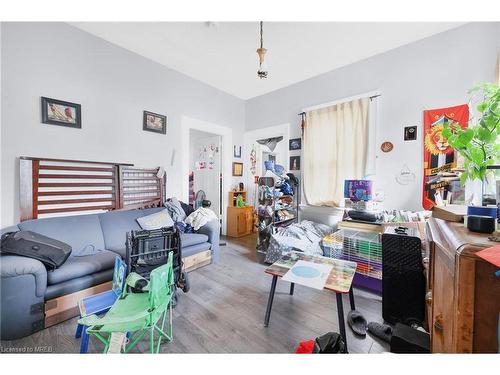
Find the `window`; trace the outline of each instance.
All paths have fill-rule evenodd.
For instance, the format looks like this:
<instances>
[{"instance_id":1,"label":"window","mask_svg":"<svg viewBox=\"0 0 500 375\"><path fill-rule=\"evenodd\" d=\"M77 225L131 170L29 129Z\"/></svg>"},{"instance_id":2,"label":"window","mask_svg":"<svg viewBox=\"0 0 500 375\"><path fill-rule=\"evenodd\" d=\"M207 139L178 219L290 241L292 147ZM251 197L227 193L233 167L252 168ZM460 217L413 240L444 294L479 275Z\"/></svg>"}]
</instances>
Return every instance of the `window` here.
<instances>
[{"instance_id":1,"label":"window","mask_svg":"<svg viewBox=\"0 0 500 375\"><path fill-rule=\"evenodd\" d=\"M331 104L320 106L306 110L306 120L303 139L303 182L304 194L307 204L321 206L343 206L343 193L344 179L360 179L374 173L375 157L374 144L376 109L372 101L375 96L366 95Z\"/></svg>"}]
</instances>

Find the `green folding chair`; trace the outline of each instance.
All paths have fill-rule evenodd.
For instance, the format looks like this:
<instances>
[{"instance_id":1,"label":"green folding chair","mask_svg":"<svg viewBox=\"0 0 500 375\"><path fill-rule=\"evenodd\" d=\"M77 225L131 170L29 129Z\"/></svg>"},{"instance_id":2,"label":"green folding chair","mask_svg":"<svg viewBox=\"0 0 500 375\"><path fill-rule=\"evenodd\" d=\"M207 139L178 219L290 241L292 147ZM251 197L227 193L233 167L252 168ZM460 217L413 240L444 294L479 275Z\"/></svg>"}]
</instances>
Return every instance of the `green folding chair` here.
<instances>
[{"instance_id":1,"label":"green folding chair","mask_svg":"<svg viewBox=\"0 0 500 375\"><path fill-rule=\"evenodd\" d=\"M155 269L151 273L148 285L144 288L148 292L138 293L129 293L126 286L121 295L106 314L101 317L93 315L80 319L78 323L88 326L87 333L96 337L105 344L104 353L108 352L110 346L112 334L118 332L129 334L128 342L124 347L124 352L127 353L134 348L139 341L149 332L150 349L151 353L158 353L163 338L171 342L173 336L172 315L172 301L174 282L172 252L170 252L166 264ZM127 277L126 284L133 288L139 275L132 273ZM164 330L165 322L168 313L168 334ZM155 332L160 335L155 343Z\"/></svg>"}]
</instances>

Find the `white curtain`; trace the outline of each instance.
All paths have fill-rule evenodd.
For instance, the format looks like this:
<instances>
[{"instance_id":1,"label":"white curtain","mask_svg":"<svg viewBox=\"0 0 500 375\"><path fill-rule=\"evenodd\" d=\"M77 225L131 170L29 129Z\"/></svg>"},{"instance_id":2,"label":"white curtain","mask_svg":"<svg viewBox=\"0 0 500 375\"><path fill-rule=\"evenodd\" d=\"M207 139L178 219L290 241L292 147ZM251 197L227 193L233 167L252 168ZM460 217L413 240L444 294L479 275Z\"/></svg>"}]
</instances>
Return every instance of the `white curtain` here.
<instances>
[{"instance_id":1,"label":"white curtain","mask_svg":"<svg viewBox=\"0 0 500 375\"><path fill-rule=\"evenodd\" d=\"M369 121L368 116L370 99L367 97L311 111L306 113L306 123L304 129L303 144L303 179L304 195L308 204L322 206L340 206L343 198L344 179L361 179L366 175L367 171L369 148Z\"/></svg>"}]
</instances>

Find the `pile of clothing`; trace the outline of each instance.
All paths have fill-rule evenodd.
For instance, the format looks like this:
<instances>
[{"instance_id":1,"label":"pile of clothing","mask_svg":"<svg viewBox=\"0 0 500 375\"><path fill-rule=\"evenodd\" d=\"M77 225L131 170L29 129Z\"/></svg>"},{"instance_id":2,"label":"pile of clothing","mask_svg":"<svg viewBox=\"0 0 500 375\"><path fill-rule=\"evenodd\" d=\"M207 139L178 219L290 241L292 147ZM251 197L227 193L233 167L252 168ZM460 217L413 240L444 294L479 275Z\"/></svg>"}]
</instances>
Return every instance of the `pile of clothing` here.
<instances>
[{"instance_id":1,"label":"pile of clothing","mask_svg":"<svg viewBox=\"0 0 500 375\"><path fill-rule=\"evenodd\" d=\"M218 220L217 215L210 209L205 207L201 207L195 210L190 206L174 197L167 200L164 204L177 229L183 233L191 233L197 230L212 220Z\"/></svg>"},{"instance_id":2,"label":"pile of clothing","mask_svg":"<svg viewBox=\"0 0 500 375\"><path fill-rule=\"evenodd\" d=\"M321 247L321 240L327 235L333 233L333 228L327 225L321 224L306 220L301 221L303 222L293 224L281 229L276 233L272 234L270 239L268 248L265 259L265 263L273 263L279 259L284 253L291 251L301 251L309 255L323 255L323 250Z\"/></svg>"}]
</instances>

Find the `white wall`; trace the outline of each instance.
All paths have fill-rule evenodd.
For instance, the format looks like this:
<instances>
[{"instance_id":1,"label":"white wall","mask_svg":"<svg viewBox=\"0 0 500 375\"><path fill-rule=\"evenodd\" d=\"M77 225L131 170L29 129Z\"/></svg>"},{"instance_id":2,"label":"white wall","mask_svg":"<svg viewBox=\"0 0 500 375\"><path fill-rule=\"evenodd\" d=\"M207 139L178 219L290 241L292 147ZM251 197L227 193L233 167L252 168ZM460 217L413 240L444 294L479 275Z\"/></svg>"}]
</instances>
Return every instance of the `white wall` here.
<instances>
[{"instance_id":1,"label":"white wall","mask_svg":"<svg viewBox=\"0 0 500 375\"><path fill-rule=\"evenodd\" d=\"M187 175L182 176L182 154L189 154L188 145L180 141L183 115L233 129L235 142L242 143L244 128L244 102L214 88L64 23L1 23L1 71L3 78L1 85L1 190L1 227L15 223L19 218L19 197L18 156L28 156L116 162L128 162L147 167L163 166L167 173L167 194L182 197L187 186ZM40 96L45 96L82 104L82 129L70 129L40 123ZM162 135L141 130L143 109L167 115L167 135Z\"/></svg>"},{"instance_id":2,"label":"white wall","mask_svg":"<svg viewBox=\"0 0 500 375\"><path fill-rule=\"evenodd\" d=\"M500 28L498 23L475 23L466 25L367 59L247 101L245 122L247 131L290 122L290 138L300 137L300 119L297 115L303 108L377 90L381 91L382 96L379 100L379 126L377 130L377 151L383 141L392 141L395 150L389 153L377 152L377 180L386 197L385 206L391 208L421 210L421 202L423 155L422 128L423 110L457 105L468 102L468 89L480 81L494 81L496 63L500 45ZM405 164L418 176L412 185L402 186L396 183L395 176ZM417 141L403 142L403 128L410 125L418 126ZM296 56L303 59L307 65L307 57ZM324 48L336 48L332 45Z\"/></svg>"}]
</instances>

